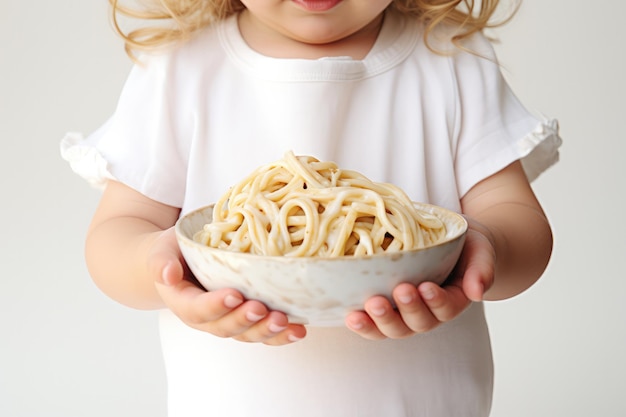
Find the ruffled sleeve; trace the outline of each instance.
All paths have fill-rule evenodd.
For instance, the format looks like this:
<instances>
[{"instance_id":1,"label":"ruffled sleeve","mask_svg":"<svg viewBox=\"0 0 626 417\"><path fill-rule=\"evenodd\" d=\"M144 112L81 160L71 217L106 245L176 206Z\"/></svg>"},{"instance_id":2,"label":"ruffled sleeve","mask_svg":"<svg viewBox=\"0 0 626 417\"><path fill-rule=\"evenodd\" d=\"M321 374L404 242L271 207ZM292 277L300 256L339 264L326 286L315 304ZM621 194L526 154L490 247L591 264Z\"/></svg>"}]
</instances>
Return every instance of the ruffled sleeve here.
<instances>
[{"instance_id":1,"label":"ruffled sleeve","mask_svg":"<svg viewBox=\"0 0 626 417\"><path fill-rule=\"evenodd\" d=\"M123 183L152 199L179 208L183 202L186 188L189 138L193 129L193 112L184 101L179 100L180 82L181 77L172 57L167 55L155 55L145 59L143 63L133 68L125 84L113 115L103 126L85 138L80 134L68 133L61 142L61 154L75 172L97 188L103 186L107 180L113 179Z\"/></svg>"},{"instance_id":2,"label":"ruffled sleeve","mask_svg":"<svg viewBox=\"0 0 626 417\"><path fill-rule=\"evenodd\" d=\"M542 173L559 161L559 149L562 143L562 139L559 134L559 128L558 121L554 119L541 121L536 128L525 136L518 142L519 152L522 157L521 162L527 177L529 181L533 181Z\"/></svg>"},{"instance_id":3,"label":"ruffled sleeve","mask_svg":"<svg viewBox=\"0 0 626 417\"><path fill-rule=\"evenodd\" d=\"M557 121L534 115L527 109L513 92L503 76L492 45L483 35L476 35L469 39L466 46L476 54L461 53L450 59L452 76L457 87L457 103L455 129L455 169L459 194L462 196L480 181L494 174L513 162L520 159L530 181L534 180L544 171L558 161L561 142Z\"/></svg>"},{"instance_id":4,"label":"ruffled sleeve","mask_svg":"<svg viewBox=\"0 0 626 417\"><path fill-rule=\"evenodd\" d=\"M101 154L96 145L101 135L102 131L106 128L106 123L101 129L93 134L87 139L80 132L68 132L62 140L60 144L60 150L62 158L68 162L73 171L88 182L92 186L98 189L103 189L107 181L116 179L109 169L107 160Z\"/></svg>"}]
</instances>

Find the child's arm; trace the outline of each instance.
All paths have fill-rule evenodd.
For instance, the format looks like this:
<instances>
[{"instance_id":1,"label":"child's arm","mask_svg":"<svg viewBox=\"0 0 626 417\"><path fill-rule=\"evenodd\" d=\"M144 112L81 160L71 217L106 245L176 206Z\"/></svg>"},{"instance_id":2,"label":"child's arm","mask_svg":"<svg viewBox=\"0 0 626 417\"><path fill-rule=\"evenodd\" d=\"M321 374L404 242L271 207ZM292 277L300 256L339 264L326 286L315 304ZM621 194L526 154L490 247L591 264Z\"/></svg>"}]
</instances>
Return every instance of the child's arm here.
<instances>
[{"instance_id":1,"label":"child's arm","mask_svg":"<svg viewBox=\"0 0 626 417\"><path fill-rule=\"evenodd\" d=\"M551 256L552 244L551 228L527 180L519 162L515 162L472 188L461 201L463 211L470 223L463 252L458 264L448 281L441 287L431 283L423 283L417 287L407 284L401 284L394 290L393 297L398 307L395 311L388 300L383 297L373 297L366 302L364 312L355 312L347 317L346 322L351 329L367 338L378 339L387 337L400 338L427 331L456 317L473 301L505 299L517 295L531 286L543 273Z\"/></svg>"},{"instance_id":2,"label":"child's arm","mask_svg":"<svg viewBox=\"0 0 626 417\"><path fill-rule=\"evenodd\" d=\"M289 324L286 316L282 313L268 310L262 303L252 300L244 300L241 294L231 289L207 292L200 288L188 272L178 247L173 228L179 214L179 209L159 203L118 182L111 181L107 185L88 232L86 244L86 255L87 265L94 281L102 291L112 298L133 308L146 309L169 308L184 322L192 327L223 337L232 337L238 340L276 344L284 344L304 337L306 332L303 326Z\"/></svg>"}]
</instances>

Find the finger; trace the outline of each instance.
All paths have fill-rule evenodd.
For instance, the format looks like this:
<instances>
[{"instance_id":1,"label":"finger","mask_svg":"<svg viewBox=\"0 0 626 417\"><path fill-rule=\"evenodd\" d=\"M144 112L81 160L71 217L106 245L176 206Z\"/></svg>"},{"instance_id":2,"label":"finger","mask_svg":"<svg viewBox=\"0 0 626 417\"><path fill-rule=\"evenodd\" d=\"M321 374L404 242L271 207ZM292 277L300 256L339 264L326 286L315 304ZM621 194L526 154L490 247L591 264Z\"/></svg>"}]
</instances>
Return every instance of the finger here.
<instances>
[{"instance_id":1,"label":"finger","mask_svg":"<svg viewBox=\"0 0 626 417\"><path fill-rule=\"evenodd\" d=\"M471 264L466 270L462 285L463 290L467 298L475 302L483 301L487 290L493 285L493 275L487 270Z\"/></svg>"},{"instance_id":2,"label":"finger","mask_svg":"<svg viewBox=\"0 0 626 417\"><path fill-rule=\"evenodd\" d=\"M287 316L283 313L276 311L271 311L265 318L234 337L237 340L247 342L262 342L269 345L280 345L294 342L302 339L307 334L303 325L289 324Z\"/></svg>"},{"instance_id":3,"label":"finger","mask_svg":"<svg viewBox=\"0 0 626 417\"><path fill-rule=\"evenodd\" d=\"M380 332L376 325L368 314L364 311L354 311L347 315L345 319L345 323L348 328L365 339L372 340L381 340L386 338L386 336Z\"/></svg>"},{"instance_id":4,"label":"finger","mask_svg":"<svg viewBox=\"0 0 626 417\"><path fill-rule=\"evenodd\" d=\"M387 337L397 339L406 337L414 333L408 326L407 326L399 312L395 310L391 303L387 298L380 296L376 296L367 300L364 306L366 312L370 317L380 332Z\"/></svg>"},{"instance_id":5,"label":"finger","mask_svg":"<svg viewBox=\"0 0 626 417\"><path fill-rule=\"evenodd\" d=\"M435 317L430 309L423 300L417 288L412 284L404 283L397 286L393 291L392 295L402 318L407 327L414 333L423 333L432 330L440 324L439 319Z\"/></svg>"},{"instance_id":6,"label":"finger","mask_svg":"<svg viewBox=\"0 0 626 417\"><path fill-rule=\"evenodd\" d=\"M306 329L303 325L295 324L290 324L286 330L274 336L263 341L264 345L275 346L279 346L294 343L299 341L303 339L306 335Z\"/></svg>"},{"instance_id":7,"label":"finger","mask_svg":"<svg viewBox=\"0 0 626 417\"><path fill-rule=\"evenodd\" d=\"M269 339L286 330L288 326L288 320L284 314L277 312L270 312L264 317L258 320L254 320L254 324L242 329L233 339L246 342L261 342Z\"/></svg>"},{"instance_id":8,"label":"finger","mask_svg":"<svg viewBox=\"0 0 626 417\"><path fill-rule=\"evenodd\" d=\"M278 345L298 341L306 335L306 331L303 326L289 324L284 313L274 312L270 314L264 304L254 300L245 301L240 293L232 289L225 289L208 292L187 281L183 281L173 286L157 284L157 288L166 305L184 322L191 327L224 338L231 337L250 342L260 342L265 341L269 344ZM280 337L276 336L283 333Z\"/></svg>"},{"instance_id":9,"label":"finger","mask_svg":"<svg viewBox=\"0 0 626 417\"><path fill-rule=\"evenodd\" d=\"M148 255L147 260L148 267L151 272L157 281L172 285L181 281L185 275L185 268L183 259L178 246L173 227L164 231L155 241Z\"/></svg>"},{"instance_id":10,"label":"finger","mask_svg":"<svg viewBox=\"0 0 626 417\"><path fill-rule=\"evenodd\" d=\"M492 243L486 235L472 229L468 233L462 257L463 261L455 272L455 276L463 283L462 287L467 297L473 301L482 301L485 293L493 284L493 278L495 274L495 254Z\"/></svg>"},{"instance_id":11,"label":"finger","mask_svg":"<svg viewBox=\"0 0 626 417\"><path fill-rule=\"evenodd\" d=\"M287 329L273 337L266 340L263 343L267 345L274 346L278 346L297 342L305 338L307 333L305 325L295 324L289 324Z\"/></svg>"},{"instance_id":12,"label":"finger","mask_svg":"<svg viewBox=\"0 0 626 417\"><path fill-rule=\"evenodd\" d=\"M188 281L184 280L175 285L166 285L157 283L157 291L166 305L178 316L185 322L189 324L200 325L205 323L214 321L228 314L244 303L244 298L240 293L232 289L224 289L208 292ZM252 305L251 310L250 305L246 311L250 310L260 317L257 321L264 317L268 313L262 303L257 303Z\"/></svg>"},{"instance_id":13,"label":"finger","mask_svg":"<svg viewBox=\"0 0 626 417\"><path fill-rule=\"evenodd\" d=\"M442 287L430 282L426 282L419 285L418 290L424 302L436 319L441 323L449 321L458 316L461 312L465 310L470 303L470 301L463 292L462 288L456 285L449 285Z\"/></svg>"},{"instance_id":14,"label":"finger","mask_svg":"<svg viewBox=\"0 0 626 417\"><path fill-rule=\"evenodd\" d=\"M477 302L483 300L485 294L493 284L495 263L489 254L480 252L473 255L466 265L461 282L461 286L464 292L469 299Z\"/></svg>"}]
</instances>

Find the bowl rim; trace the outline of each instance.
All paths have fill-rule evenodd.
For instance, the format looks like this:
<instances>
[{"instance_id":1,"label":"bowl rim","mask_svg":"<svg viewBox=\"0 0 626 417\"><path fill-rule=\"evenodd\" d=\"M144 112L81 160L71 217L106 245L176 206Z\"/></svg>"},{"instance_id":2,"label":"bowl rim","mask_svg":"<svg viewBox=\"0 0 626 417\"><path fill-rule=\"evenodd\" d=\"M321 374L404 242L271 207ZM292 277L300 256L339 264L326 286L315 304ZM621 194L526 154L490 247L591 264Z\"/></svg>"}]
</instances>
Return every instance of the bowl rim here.
<instances>
[{"instance_id":1,"label":"bowl rim","mask_svg":"<svg viewBox=\"0 0 626 417\"><path fill-rule=\"evenodd\" d=\"M357 256L347 255L332 257L301 257L285 255L265 255L243 252L231 251L212 247L201 243L188 236L182 229L182 225L190 217L213 208L215 203L202 206L187 212L178 218L174 226L177 239L184 242L189 245L210 252L226 254L230 256L251 259L260 259L276 261L290 261L307 259L312 260L333 262L351 260L365 260L369 259L394 258L407 254L419 252L445 245L462 238L466 235L469 225L467 220L462 214L450 209L432 204L412 201L413 206L430 214L434 211L440 211L453 218L460 224L458 231L454 235L448 236L444 239L434 244L425 247L402 250L394 252L385 252L368 255Z\"/></svg>"}]
</instances>

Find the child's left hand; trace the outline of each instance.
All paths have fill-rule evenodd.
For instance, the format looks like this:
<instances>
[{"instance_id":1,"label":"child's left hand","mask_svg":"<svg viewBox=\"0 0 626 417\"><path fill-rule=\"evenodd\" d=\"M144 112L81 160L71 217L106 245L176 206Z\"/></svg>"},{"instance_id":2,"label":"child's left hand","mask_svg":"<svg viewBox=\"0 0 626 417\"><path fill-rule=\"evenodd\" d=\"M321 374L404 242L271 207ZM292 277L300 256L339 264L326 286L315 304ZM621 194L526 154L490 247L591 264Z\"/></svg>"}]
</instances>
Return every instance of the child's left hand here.
<instances>
[{"instance_id":1,"label":"child's left hand","mask_svg":"<svg viewBox=\"0 0 626 417\"><path fill-rule=\"evenodd\" d=\"M462 255L453 273L441 287L429 281L416 286L406 283L398 285L394 290L392 295L397 308L393 307L391 302L384 296L375 296L366 301L363 311L355 311L348 315L345 321L348 328L367 339L377 340L387 338L404 338L419 333L430 331L445 322L452 320L464 311L472 301L482 301L485 292L492 286L495 268L495 249L484 227L468 218L469 227Z\"/></svg>"}]
</instances>

